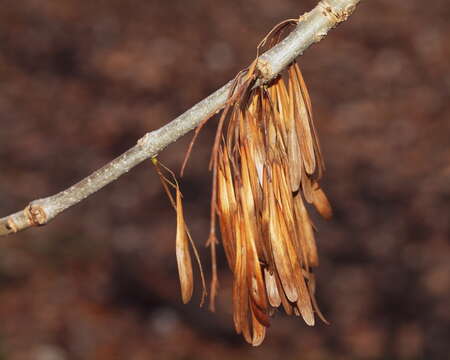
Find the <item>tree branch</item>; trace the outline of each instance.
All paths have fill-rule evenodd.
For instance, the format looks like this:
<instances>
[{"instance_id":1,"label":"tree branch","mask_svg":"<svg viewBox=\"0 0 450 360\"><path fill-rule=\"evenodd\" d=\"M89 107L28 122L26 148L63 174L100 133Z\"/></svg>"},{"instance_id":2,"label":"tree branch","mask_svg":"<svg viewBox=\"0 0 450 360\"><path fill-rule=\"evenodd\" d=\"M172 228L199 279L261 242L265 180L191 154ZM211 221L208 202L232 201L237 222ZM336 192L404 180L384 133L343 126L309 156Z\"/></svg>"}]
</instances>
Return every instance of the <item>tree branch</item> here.
<instances>
[{"instance_id":1,"label":"tree branch","mask_svg":"<svg viewBox=\"0 0 450 360\"><path fill-rule=\"evenodd\" d=\"M73 206L118 178L143 161L156 155L167 146L197 126L201 122L221 110L224 106L231 88L232 80L224 86L169 123L157 130L148 133L138 140L136 145L109 163L66 190L52 196L32 201L25 209L0 219L0 236L17 232L32 226L44 225L65 210ZM348 18L361 0L323 0L311 11L301 16L299 25L281 42L273 48L260 56L257 66L262 75L262 81L267 82L278 74L290 63L311 45L325 37L329 30Z\"/></svg>"}]
</instances>

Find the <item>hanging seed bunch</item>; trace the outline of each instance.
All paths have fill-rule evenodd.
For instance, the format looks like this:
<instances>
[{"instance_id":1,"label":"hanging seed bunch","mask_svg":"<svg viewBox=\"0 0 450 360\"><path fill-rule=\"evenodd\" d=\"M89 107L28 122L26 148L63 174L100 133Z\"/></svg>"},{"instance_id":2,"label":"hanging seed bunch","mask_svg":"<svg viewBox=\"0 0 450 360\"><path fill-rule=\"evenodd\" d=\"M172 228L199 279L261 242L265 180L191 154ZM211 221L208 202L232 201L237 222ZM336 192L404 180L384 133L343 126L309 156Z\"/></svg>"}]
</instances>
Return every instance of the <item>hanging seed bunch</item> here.
<instances>
[{"instance_id":1,"label":"hanging seed bunch","mask_svg":"<svg viewBox=\"0 0 450 360\"><path fill-rule=\"evenodd\" d=\"M319 264L314 234L314 227L304 203L312 204L324 218L331 218L332 212L328 200L318 184L324 170L324 164L312 116L311 102L299 67L294 61L288 68L285 73L266 85L258 86L257 59L248 69L238 75L226 106L219 122L211 163L213 172L212 221L210 246L216 242L214 232L216 214L219 220L222 240L229 266L233 273L233 317L236 330L243 335L247 342L257 346L263 341L270 317L278 307L282 306L287 314L301 316L308 325L315 325L315 313L324 320L314 298L315 284L312 269ZM279 41L286 29L298 21L290 20L280 24L265 38L260 46L272 46ZM215 275L213 273L212 298L215 294Z\"/></svg>"},{"instance_id":2,"label":"hanging seed bunch","mask_svg":"<svg viewBox=\"0 0 450 360\"><path fill-rule=\"evenodd\" d=\"M229 266L233 274L233 318L236 331L254 346L260 345L270 324L270 318L279 307L283 307L287 314L301 316L308 325L315 325L315 313L325 322L315 300L315 283L313 270L319 263L314 233L315 229L308 213L306 203L312 204L326 220L332 216L331 207L319 184L324 170L324 164L312 115L311 103L307 89L299 67L295 61L288 66L284 73L267 84L261 85L257 68L258 54L254 62L236 76L225 107L220 118L213 147L210 167L213 173L213 185L211 203L211 224L208 244L211 248L212 268L210 307L213 311L218 284L216 258L216 216L219 220L221 238ZM176 200L169 196L177 212L177 254L183 302L189 301L192 293L192 268L188 254L188 239L192 242L182 217L181 197L178 184L172 184L176 189ZM278 43L298 20L287 20L277 25L259 45L257 53ZM181 170L182 174L196 138L207 119L197 127ZM168 182L166 178L163 182L168 193Z\"/></svg>"}]
</instances>

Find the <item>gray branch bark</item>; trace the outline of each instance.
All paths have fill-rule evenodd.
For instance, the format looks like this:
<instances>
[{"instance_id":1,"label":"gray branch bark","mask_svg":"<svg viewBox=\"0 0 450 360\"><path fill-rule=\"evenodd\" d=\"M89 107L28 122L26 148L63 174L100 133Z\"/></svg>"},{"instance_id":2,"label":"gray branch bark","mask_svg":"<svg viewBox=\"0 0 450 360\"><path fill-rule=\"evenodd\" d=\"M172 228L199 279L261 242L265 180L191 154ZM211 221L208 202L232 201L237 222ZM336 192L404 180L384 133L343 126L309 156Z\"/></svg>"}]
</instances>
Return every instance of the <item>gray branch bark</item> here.
<instances>
[{"instance_id":1,"label":"gray branch bark","mask_svg":"<svg viewBox=\"0 0 450 360\"><path fill-rule=\"evenodd\" d=\"M25 209L0 219L0 236L17 232L33 226L45 225L63 211L75 205L89 196L115 180L143 161L157 155L163 149L197 126L204 120L221 110L224 106L229 93L232 81L225 85L172 121L159 129L148 133L138 140L136 145L109 163L74 185L63 191L52 196L32 201ZM260 56L258 63L258 67L263 77L263 81L267 82L278 74L290 63L311 45L325 37L329 30L348 18L361 0L321 0L313 10L301 16L299 25L279 44Z\"/></svg>"}]
</instances>

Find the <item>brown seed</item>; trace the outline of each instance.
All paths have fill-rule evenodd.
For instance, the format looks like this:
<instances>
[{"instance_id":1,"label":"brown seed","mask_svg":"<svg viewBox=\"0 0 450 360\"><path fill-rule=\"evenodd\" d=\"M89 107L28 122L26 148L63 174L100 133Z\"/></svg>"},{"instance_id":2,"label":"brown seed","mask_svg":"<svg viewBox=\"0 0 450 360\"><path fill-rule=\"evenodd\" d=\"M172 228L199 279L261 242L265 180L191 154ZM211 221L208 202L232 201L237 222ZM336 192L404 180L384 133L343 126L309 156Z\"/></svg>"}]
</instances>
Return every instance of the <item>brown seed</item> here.
<instances>
[{"instance_id":1,"label":"brown seed","mask_svg":"<svg viewBox=\"0 0 450 360\"><path fill-rule=\"evenodd\" d=\"M186 231L181 198L181 194L177 186L176 193L177 228L176 237L176 255L179 275L181 288L182 299L183 303L187 303L191 299L193 291L193 274L191 258L189 250L189 240Z\"/></svg>"},{"instance_id":2,"label":"brown seed","mask_svg":"<svg viewBox=\"0 0 450 360\"><path fill-rule=\"evenodd\" d=\"M318 188L314 190L312 194L313 199L313 203L316 209L322 217L328 220L332 218L333 212L332 214L332 209L327 197L323 191L320 187L316 187Z\"/></svg>"}]
</instances>

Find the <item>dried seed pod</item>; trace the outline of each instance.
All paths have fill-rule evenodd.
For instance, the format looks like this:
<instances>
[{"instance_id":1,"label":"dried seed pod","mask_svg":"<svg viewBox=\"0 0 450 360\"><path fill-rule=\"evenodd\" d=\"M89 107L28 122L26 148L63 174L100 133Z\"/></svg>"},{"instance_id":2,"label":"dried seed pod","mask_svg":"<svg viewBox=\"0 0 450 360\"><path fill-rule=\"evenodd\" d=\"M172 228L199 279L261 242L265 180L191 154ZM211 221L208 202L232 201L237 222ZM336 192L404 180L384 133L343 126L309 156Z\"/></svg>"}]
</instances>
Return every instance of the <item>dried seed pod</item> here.
<instances>
[{"instance_id":1,"label":"dried seed pod","mask_svg":"<svg viewBox=\"0 0 450 360\"><path fill-rule=\"evenodd\" d=\"M180 281L182 298L183 303L189 302L192 296L194 286L193 283L193 274L191 257L189 249L189 242L184 219L181 194L178 186L176 189L176 205L177 219L176 242L176 256Z\"/></svg>"},{"instance_id":2,"label":"dried seed pod","mask_svg":"<svg viewBox=\"0 0 450 360\"><path fill-rule=\"evenodd\" d=\"M317 186L317 188L313 191L312 198L313 205L314 205L316 209L322 217L328 220L332 218L332 209L328 199L325 194L321 188Z\"/></svg>"},{"instance_id":3,"label":"dried seed pod","mask_svg":"<svg viewBox=\"0 0 450 360\"><path fill-rule=\"evenodd\" d=\"M202 306L207 295L206 286L203 270L199 255L185 222L182 203L182 196L179 185L173 172L158 161L155 156L152 161L165 191L177 215L176 236L176 255L180 284L183 304L189 302L192 296L194 287L192 263L189 245L189 243L192 247L199 270L202 284L202 294L200 306ZM173 178L173 183L164 175L163 170ZM175 197L172 192L171 188L175 189Z\"/></svg>"}]
</instances>

